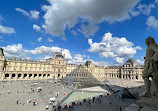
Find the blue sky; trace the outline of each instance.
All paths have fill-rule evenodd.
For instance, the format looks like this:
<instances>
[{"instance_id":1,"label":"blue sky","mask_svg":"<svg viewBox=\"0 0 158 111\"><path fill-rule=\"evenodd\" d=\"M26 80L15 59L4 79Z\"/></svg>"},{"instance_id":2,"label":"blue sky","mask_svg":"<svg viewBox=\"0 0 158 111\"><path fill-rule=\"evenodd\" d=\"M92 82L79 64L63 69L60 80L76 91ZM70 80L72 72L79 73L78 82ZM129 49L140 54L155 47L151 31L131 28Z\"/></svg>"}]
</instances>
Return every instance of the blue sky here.
<instances>
[{"instance_id":1,"label":"blue sky","mask_svg":"<svg viewBox=\"0 0 158 111\"><path fill-rule=\"evenodd\" d=\"M6 58L11 58L15 56L23 58L37 60L37 59L44 60L47 58L51 57L52 51L57 52L61 52L65 54L66 58L69 63L83 63L87 60L92 60L97 65L122 65L128 58L132 58L136 60L138 64L143 64L143 60L142 58L145 54L146 47L144 43L145 39L149 36L154 37L156 42L158 42L157 32L158 30L158 4L157 0L99 0L32 0L0 0L0 45L4 50Z\"/></svg>"}]
</instances>

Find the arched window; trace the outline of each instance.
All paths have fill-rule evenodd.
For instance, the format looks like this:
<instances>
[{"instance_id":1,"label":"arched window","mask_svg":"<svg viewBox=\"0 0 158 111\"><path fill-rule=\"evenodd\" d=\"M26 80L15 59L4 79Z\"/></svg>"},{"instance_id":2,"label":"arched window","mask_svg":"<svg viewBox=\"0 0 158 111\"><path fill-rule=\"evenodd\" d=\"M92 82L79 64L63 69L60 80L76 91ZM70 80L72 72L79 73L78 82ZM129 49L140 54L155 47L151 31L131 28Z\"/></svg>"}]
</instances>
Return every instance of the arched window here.
<instances>
[{"instance_id":1,"label":"arched window","mask_svg":"<svg viewBox=\"0 0 158 111\"><path fill-rule=\"evenodd\" d=\"M29 78L33 77L32 76L32 74L29 74Z\"/></svg>"},{"instance_id":2,"label":"arched window","mask_svg":"<svg viewBox=\"0 0 158 111\"><path fill-rule=\"evenodd\" d=\"M5 74L5 78L9 78L9 74L7 74L9 73Z\"/></svg>"},{"instance_id":3,"label":"arched window","mask_svg":"<svg viewBox=\"0 0 158 111\"><path fill-rule=\"evenodd\" d=\"M15 74L12 74L12 78L16 77L15 76Z\"/></svg>"},{"instance_id":4,"label":"arched window","mask_svg":"<svg viewBox=\"0 0 158 111\"><path fill-rule=\"evenodd\" d=\"M34 74L34 78L38 77L37 76L37 74Z\"/></svg>"},{"instance_id":5,"label":"arched window","mask_svg":"<svg viewBox=\"0 0 158 111\"><path fill-rule=\"evenodd\" d=\"M39 77L41 77L41 74L39 74Z\"/></svg>"},{"instance_id":6,"label":"arched window","mask_svg":"<svg viewBox=\"0 0 158 111\"><path fill-rule=\"evenodd\" d=\"M26 78L27 77L27 73L26 75L25 73L23 78Z\"/></svg>"},{"instance_id":7,"label":"arched window","mask_svg":"<svg viewBox=\"0 0 158 111\"><path fill-rule=\"evenodd\" d=\"M21 74L18 74L18 78L21 78Z\"/></svg>"},{"instance_id":8,"label":"arched window","mask_svg":"<svg viewBox=\"0 0 158 111\"><path fill-rule=\"evenodd\" d=\"M138 75L136 75L136 79L138 80Z\"/></svg>"}]
</instances>

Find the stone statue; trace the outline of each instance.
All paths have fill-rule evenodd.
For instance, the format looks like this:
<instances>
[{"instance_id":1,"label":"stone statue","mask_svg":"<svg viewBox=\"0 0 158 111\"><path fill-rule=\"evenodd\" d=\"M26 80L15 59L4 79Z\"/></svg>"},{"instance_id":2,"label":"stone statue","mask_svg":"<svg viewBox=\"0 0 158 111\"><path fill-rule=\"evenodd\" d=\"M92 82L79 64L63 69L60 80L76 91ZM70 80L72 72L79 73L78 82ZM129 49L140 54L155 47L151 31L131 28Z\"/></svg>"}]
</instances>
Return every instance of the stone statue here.
<instances>
[{"instance_id":1,"label":"stone statue","mask_svg":"<svg viewBox=\"0 0 158 111\"><path fill-rule=\"evenodd\" d=\"M0 48L0 56L4 56L3 50L4 49Z\"/></svg>"},{"instance_id":2,"label":"stone statue","mask_svg":"<svg viewBox=\"0 0 158 111\"><path fill-rule=\"evenodd\" d=\"M139 96L144 97L150 97L152 96L150 95L158 96L158 47L154 40L155 39L151 37L147 37L149 38L146 38L145 43L147 46L146 52L146 56L144 57L145 61L144 65L144 69L142 73L142 76L144 80L145 86L145 92ZM150 87L151 87L151 83L149 79L149 77L153 77L152 78L154 82L155 88L156 90L151 94Z\"/></svg>"}]
</instances>

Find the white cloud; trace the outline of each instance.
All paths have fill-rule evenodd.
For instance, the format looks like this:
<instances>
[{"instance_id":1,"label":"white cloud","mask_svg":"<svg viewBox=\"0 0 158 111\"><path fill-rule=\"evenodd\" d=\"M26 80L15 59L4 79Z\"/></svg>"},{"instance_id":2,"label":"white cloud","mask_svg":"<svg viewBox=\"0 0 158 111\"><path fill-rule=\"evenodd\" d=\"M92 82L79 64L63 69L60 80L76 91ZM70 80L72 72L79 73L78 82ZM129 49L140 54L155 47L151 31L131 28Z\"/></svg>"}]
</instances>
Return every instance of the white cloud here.
<instances>
[{"instance_id":1,"label":"white cloud","mask_svg":"<svg viewBox=\"0 0 158 111\"><path fill-rule=\"evenodd\" d=\"M125 58L116 57L115 59L115 63L118 64L122 64L124 59Z\"/></svg>"},{"instance_id":2,"label":"white cloud","mask_svg":"<svg viewBox=\"0 0 158 111\"><path fill-rule=\"evenodd\" d=\"M63 49L62 52L62 54L65 54L65 58L68 60L72 59L72 57L69 50L67 49Z\"/></svg>"},{"instance_id":3,"label":"white cloud","mask_svg":"<svg viewBox=\"0 0 158 111\"><path fill-rule=\"evenodd\" d=\"M76 54L75 53L74 58L77 62L82 62L84 57L86 56L80 54Z\"/></svg>"},{"instance_id":4,"label":"white cloud","mask_svg":"<svg viewBox=\"0 0 158 111\"><path fill-rule=\"evenodd\" d=\"M38 19L39 17L39 12L35 10L30 10L32 11L28 12L20 8L15 8L15 10L30 18L33 19Z\"/></svg>"},{"instance_id":5,"label":"white cloud","mask_svg":"<svg viewBox=\"0 0 158 111\"><path fill-rule=\"evenodd\" d=\"M77 54L75 54L73 58L74 59L69 60L68 63L79 64L84 64L86 60L84 60L85 55Z\"/></svg>"},{"instance_id":6,"label":"white cloud","mask_svg":"<svg viewBox=\"0 0 158 111\"><path fill-rule=\"evenodd\" d=\"M49 33L55 36L64 36L64 32L67 26L69 30L70 29L74 27L79 21L79 19L81 19L88 20L86 21L90 24L95 24L93 25L87 26L93 29L88 31L81 30L81 32L87 36L94 35L98 28L96 25L97 24L105 21L108 22L117 22L129 19L131 18L131 14L130 13L133 8L139 3L139 0L76 0L78 1L74 0L49 0L47 1L51 4L49 5L45 5L41 8L46 12L44 16L45 23L43 24L43 28ZM85 24L81 24L83 29L87 28L86 27Z\"/></svg>"},{"instance_id":7,"label":"white cloud","mask_svg":"<svg viewBox=\"0 0 158 111\"><path fill-rule=\"evenodd\" d=\"M142 49L140 46L136 46L135 49L139 50L143 50Z\"/></svg>"},{"instance_id":8,"label":"white cloud","mask_svg":"<svg viewBox=\"0 0 158 111\"><path fill-rule=\"evenodd\" d=\"M158 29L158 18L157 20L154 16L150 16L149 18L148 16L146 23L149 28Z\"/></svg>"},{"instance_id":9,"label":"white cloud","mask_svg":"<svg viewBox=\"0 0 158 111\"><path fill-rule=\"evenodd\" d=\"M82 24L80 28L82 28L77 30L85 35L85 37L93 36L95 33L99 28L99 27L93 24L87 24L89 25Z\"/></svg>"},{"instance_id":10,"label":"white cloud","mask_svg":"<svg viewBox=\"0 0 158 111\"><path fill-rule=\"evenodd\" d=\"M1 47L4 49L4 54L5 56L10 58L11 57L15 57L13 56L18 57L22 57L26 56L26 52L25 54L22 44L12 44L14 45L9 45L5 47Z\"/></svg>"},{"instance_id":11,"label":"white cloud","mask_svg":"<svg viewBox=\"0 0 158 111\"><path fill-rule=\"evenodd\" d=\"M107 62L99 62L93 61L94 65L99 66L108 66L110 64Z\"/></svg>"},{"instance_id":12,"label":"white cloud","mask_svg":"<svg viewBox=\"0 0 158 111\"><path fill-rule=\"evenodd\" d=\"M63 37L59 37L64 41L66 41L67 40L65 36L61 36Z\"/></svg>"},{"instance_id":13,"label":"white cloud","mask_svg":"<svg viewBox=\"0 0 158 111\"><path fill-rule=\"evenodd\" d=\"M122 62L124 57L133 57L134 53L135 55L137 51L135 50L141 50L141 47L139 46L133 47L134 44L131 42L127 41L125 37L117 38L119 37L112 37L112 34L110 33L106 33L103 37L101 42L99 43L95 43L95 42L93 43L92 39L88 39L88 42L90 46L89 51L89 52L93 52L98 53L103 57L109 58L110 57L115 58L115 62L119 62L120 63Z\"/></svg>"},{"instance_id":14,"label":"white cloud","mask_svg":"<svg viewBox=\"0 0 158 111\"><path fill-rule=\"evenodd\" d=\"M37 31L37 32L41 31L41 27L35 24L33 24L33 29Z\"/></svg>"},{"instance_id":15,"label":"white cloud","mask_svg":"<svg viewBox=\"0 0 158 111\"><path fill-rule=\"evenodd\" d=\"M155 5L153 4L146 5L144 4L139 4L137 7L133 8L130 12L132 16L136 16L140 14L142 14L149 15L151 11L152 8L155 8Z\"/></svg>"},{"instance_id":16,"label":"white cloud","mask_svg":"<svg viewBox=\"0 0 158 111\"><path fill-rule=\"evenodd\" d=\"M39 55L37 54L42 55L47 55L51 53L52 52L61 52L62 49L58 47L51 47L41 46L39 47L38 47L33 50L26 50L25 52L33 54L36 54Z\"/></svg>"},{"instance_id":17,"label":"white cloud","mask_svg":"<svg viewBox=\"0 0 158 111\"><path fill-rule=\"evenodd\" d=\"M148 6L144 4L140 4L138 7L139 11L144 14L149 15L151 11L152 8L155 8L155 5L153 4L149 4Z\"/></svg>"},{"instance_id":18,"label":"white cloud","mask_svg":"<svg viewBox=\"0 0 158 111\"><path fill-rule=\"evenodd\" d=\"M103 57L107 57L105 58L112 57L116 57L116 55L112 52L100 52L100 55Z\"/></svg>"},{"instance_id":19,"label":"white cloud","mask_svg":"<svg viewBox=\"0 0 158 111\"><path fill-rule=\"evenodd\" d=\"M15 33L15 32L14 28L10 27L4 26L0 24L0 29L0 33L6 34L10 34ZM1 22L4 18L0 15L0 22L1 24Z\"/></svg>"},{"instance_id":20,"label":"white cloud","mask_svg":"<svg viewBox=\"0 0 158 111\"><path fill-rule=\"evenodd\" d=\"M0 33L6 34L10 34L15 33L15 32L14 28L8 27L1 25L0 26Z\"/></svg>"},{"instance_id":21,"label":"white cloud","mask_svg":"<svg viewBox=\"0 0 158 111\"><path fill-rule=\"evenodd\" d=\"M136 60L137 64L142 65L144 65L144 61L142 61L138 59Z\"/></svg>"},{"instance_id":22,"label":"white cloud","mask_svg":"<svg viewBox=\"0 0 158 111\"><path fill-rule=\"evenodd\" d=\"M32 50L25 50L26 53L28 53L36 55L47 55L47 56L51 54L51 52L62 52L60 53L65 54L65 58L69 60L70 59L72 59L70 52L68 49L64 49L59 47L55 47L51 46L53 47L39 46L41 47L38 47Z\"/></svg>"},{"instance_id":23,"label":"white cloud","mask_svg":"<svg viewBox=\"0 0 158 111\"><path fill-rule=\"evenodd\" d=\"M48 40L48 42L54 42L52 38L49 37Z\"/></svg>"},{"instance_id":24,"label":"white cloud","mask_svg":"<svg viewBox=\"0 0 158 111\"><path fill-rule=\"evenodd\" d=\"M97 66L108 66L108 62L105 62L101 61L101 62L90 60L92 59L89 59L89 56L87 56L79 54L75 54L73 58L72 59L68 61L68 63L79 64L80 64L84 65L86 61L85 57L87 57L89 61L92 61L93 64Z\"/></svg>"},{"instance_id":25,"label":"white cloud","mask_svg":"<svg viewBox=\"0 0 158 111\"><path fill-rule=\"evenodd\" d=\"M20 8L15 8L16 11L20 12L24 15L30 17L30 14L26 11Z\"/></svg>"},{"instance_id":26,"label":"white cloud","mask_svg":"<svg viewBox=\"0 0 158 111\"><path fill-rule=\"evenodd\" d=\"M39 37L37 41L40 42L42 41L42 37Z\"/></svg>"},{"instance_id":27,"label":"white cloud","mask_svg":"<svg viewBox=\"0 0 158 111\"><path fill-rule=\"evenodd\" d=\"M36 57L40 56L44 56L42 57L40 57L42 61L43 60L47 58L52 56L49 55L53 52L62 52L60 53L65 54L65 58L68 60L72 59L72 57L69 50L68 49L64 49L59 47L48 47L44 46L36 47L36 48L32 50L24 49L22 44L12 44L14 45L9 45L5 47L1 47L4 49L4 53L5 57L9 58L11 57L15 57L13 56L17 57L26 58L31 58L27 56L31 54L34 55L36 55Z\"/></svg>"},{"instance_id":28,"label":"white cloud","mask_svg":"<svg viewBox=\"0 0 158 111\"><path fill-rule=\"evenodd\" d=\"M70 32L74 35L77 35L77 32L74 30L73 30Z\"/></svg>"},{"instance_id":29,"label":"white cloud","mask_svg":"<svg viewBox=\"0 0 158 111\"><path fill-rule=\"evenodd\" d=\"M31 10L30 13L31 18L36 19L40 18L39 17L39 12L35 10Z\"/></svg>"},{"instance_id":30,"label":"white cloud","mask_svg":"<svg viewBox=\"0 0 158 111\"><path fill-rule=\"evenodd\" d=\"M30 60L33 58L29 57L28 58L28 54L30 57L30 54L35 55L36 55L37 59L43 61L44 61L49 58L51 58L51 53L54 52L62 52L60 53L65 54L65 57L68 61L68 63L82 64L84 65L86 61L84 58L86 57L85 55L77 54L76 53L72 59L72 57L69 50L68 49L64 49L59 47L48 47L44 46L36 47L36 48L32 50L24 49L22 44L12 44L14 45L9 45L5 47L1 47L4 49L4 54L6 58L19 57L22 59L26 59ZM95 64L93 65L102 66L106 66L109 64L106 62L101 62L93 61L93 60L91 61ZM41 56L43 57L40 57Z\"/></svg>"}]
</instances>

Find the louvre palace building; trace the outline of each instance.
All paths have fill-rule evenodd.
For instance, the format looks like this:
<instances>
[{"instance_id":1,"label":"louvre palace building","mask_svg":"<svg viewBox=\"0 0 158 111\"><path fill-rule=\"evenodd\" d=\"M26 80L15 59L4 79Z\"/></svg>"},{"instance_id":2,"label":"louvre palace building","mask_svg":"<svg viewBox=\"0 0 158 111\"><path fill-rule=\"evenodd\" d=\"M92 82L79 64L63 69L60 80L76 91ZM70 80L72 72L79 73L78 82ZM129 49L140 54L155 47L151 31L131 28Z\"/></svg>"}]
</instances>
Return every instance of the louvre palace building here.
<instances>
[{"instance_id":1,"label":"louvre palace building","mask_svg":"<svg viewBox=\"0 0 158 111\"><path fill-rule=\"evenodd\" d=\"M93 61L86 61L84 65L70 64L66 62L65 55L59 52L53 53L52 54L52 58L47 59L44 61L39 61L19 59L14 58L10 59L5 59L5 56L1 47L0 50L0 81L5 81L24 80L36 80L55 79L62 79L67 81L78 82L83 82L85 81L90 83L94 83L106 80L113 78L128 79L138 80L142 80L142 74L143 66L137 65L134 59L129 59L121 66L96 66L91 62Z\"/></svg>"}]
</instances>

